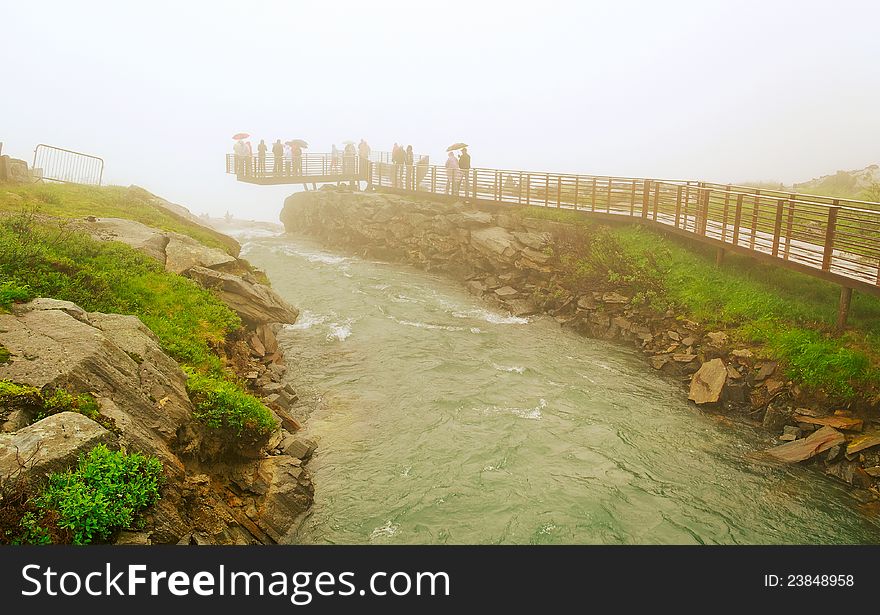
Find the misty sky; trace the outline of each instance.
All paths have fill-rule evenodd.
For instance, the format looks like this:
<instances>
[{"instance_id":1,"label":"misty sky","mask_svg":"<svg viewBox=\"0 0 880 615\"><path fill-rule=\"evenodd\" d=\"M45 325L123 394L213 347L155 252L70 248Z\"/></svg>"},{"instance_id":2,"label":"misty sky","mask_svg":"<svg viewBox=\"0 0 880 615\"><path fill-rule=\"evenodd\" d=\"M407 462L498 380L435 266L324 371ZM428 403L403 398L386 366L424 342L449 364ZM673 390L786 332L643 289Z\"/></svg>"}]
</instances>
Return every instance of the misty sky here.
<instances>
[{"instance_id":1,"label":"misty sky","mask_svg":"<svg viewBox=\"0 0 880 615\"><path fill-rule=\"evenodd\" d=\"M108 184L137 184L195 211L276 220L283 199L293 188L240 185L224 171L224 154L231 150L233 133L246 130L259 140L306 138L313 152L328 151L332 142L365 137L376 151L400 140L442 164L448 143L468 141L475 166L722 181L775 180L790 182L880 162L880 35L880 3L875 1L721 2L704 1L498 2L443 0L435 2L333 1L28 2L4 0L0 15L0 49L5 60L0 81L0 136L4 153L31 160L35 145L41 142L103 156Z\"/></svg>"}]
</instances>

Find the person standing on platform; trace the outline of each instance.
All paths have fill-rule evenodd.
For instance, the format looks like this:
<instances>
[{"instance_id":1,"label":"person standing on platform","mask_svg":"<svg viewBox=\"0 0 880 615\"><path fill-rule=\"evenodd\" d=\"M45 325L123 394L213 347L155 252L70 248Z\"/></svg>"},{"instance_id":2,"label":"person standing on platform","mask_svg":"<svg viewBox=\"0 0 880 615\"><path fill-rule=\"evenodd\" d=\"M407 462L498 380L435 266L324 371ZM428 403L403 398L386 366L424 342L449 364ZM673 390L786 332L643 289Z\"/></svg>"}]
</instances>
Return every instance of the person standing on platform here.
<instances>
[{"instance_id":1,"label":"person standing on platform","mask_svg":"<svg viewBox=\"0 0 880 615\"><path fill-rule=\"evenodd\" d=\"M292 174L298 176L302 175L302 149L299 143L294 142L291 146L292 166Z\"/></svg>"},{"instance_id":2,"label":"person standing on platform","mask_svg":"<svg viewBox=\"0 0 880 615\"><path fill-rule=\"evenodd\" d=\"M266 162L267 146L262 138L257 148L258 152L258 174L265 174L266 170Z\"/></svg>"},{"instance_id":3,"label":"person standing on platform","mask_svg":"<svg viewBox=\"0 0 880 615\"><path fill-rule=\"evenodd\" d=\"M283 171L283 159L284 147L280 139L277 139L272 148L274 166L273 171L275 175L281 174Z\"/></svg>"},{"instance_id":4,"label":"person standing on platform","mask_svg":"<svg viewBox=\"0 0 880 615\"><path fill-rule=\"evenodd\" d=\"M465 198L468 198L470 194L470 188L469 190L470 182L471 158L466 147L462 149L461 154L458 159L458 163L462 176L464 188L464 194Z\"/></svg>"},{"instance_id":5,"label":"person standing on platform","mask_svg":"<svg viewBox=\"0 0 880 615\"><path fill-rule=\"evenodd\" d=\"M450 151L445 165L446 173L446 194L458 196L460 173L458 159L455 157L454 152Z\"/></svg>"},{"instance_id":6,"label":"person standing on platform","mask_svg":"<svg viewBox=\"0 0 880 615\"><path fill-rule=\"evenodd\" d=\"M369 159L371 151L367 142L362 138L358 146L358 151L359 163L358 170L362 176L369 167L364 165L369 165Z\"/></svg>"}]
</instances>

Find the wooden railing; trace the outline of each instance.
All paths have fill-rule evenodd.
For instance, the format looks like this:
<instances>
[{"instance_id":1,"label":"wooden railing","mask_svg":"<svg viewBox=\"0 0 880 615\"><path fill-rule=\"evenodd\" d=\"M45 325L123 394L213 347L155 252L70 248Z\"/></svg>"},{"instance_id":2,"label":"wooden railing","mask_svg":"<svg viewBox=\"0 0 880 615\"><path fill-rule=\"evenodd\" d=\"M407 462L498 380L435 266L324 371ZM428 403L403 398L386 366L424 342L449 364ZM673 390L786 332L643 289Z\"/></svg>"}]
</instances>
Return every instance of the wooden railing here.
<instances>
[{"instance_id":1,"label":"wooden railing","mask_svg":"<svg viewBox=\"0 0 880 615\"><path fill-rule=\"evenodd\" d=\"M337 154L303 154L301 162L284 156L277 161L270 153L263 162L258 156L244 157L227 156L227 171L246 181L251 178L277 178L283 183L295 183L303 177L322 177L327 181L359 179L381 190L430 194L437 197L510 205L552 207L619 219L625 216L718 247L720 258L726 250L747 254L842 285L841 304L847 303L853 287L880 297L880 203L810 195L732 185L683 180L585 175L479 168L449 173L445 166L429 165L427 156L416 156L417 165L392 164L388 152L373 152L368 163L357 156L348 156Z\"/></svg>"},{"instance_id":2,"label":"wooden railing","mask_svg":"<svg viewBox=\"0 0 880 615\"><path fill-rule=\"evenodd\" d=\"M372 183L376 188L426 193L457 199L517 205L551 207L617 217L623 216L658 225L731 251L744 252L853 288L880 295L880 204L695 181L566 174L479 168L449 174L444 166L424 165L411 166L371 163Z\"/></svg>"},{"instance_id":3,"label":"wooden railing","mask_svg":"<svg viewBox=\"0 0 880 615\"><path fill-rule=\"evenodd\" d=\"M330 153L314 153L304 154L298 158L293 158L289 155L276 157L270 153L263 158L258 155L246 156L237 156L233 154L226 154L226 173L237 175L241 179L255 179L275 177L284 177L288 178L326 176L359 176L369 170L361 162L358 156L343 155L341 152L335 156Z\"/></svg>"}]
</instances>

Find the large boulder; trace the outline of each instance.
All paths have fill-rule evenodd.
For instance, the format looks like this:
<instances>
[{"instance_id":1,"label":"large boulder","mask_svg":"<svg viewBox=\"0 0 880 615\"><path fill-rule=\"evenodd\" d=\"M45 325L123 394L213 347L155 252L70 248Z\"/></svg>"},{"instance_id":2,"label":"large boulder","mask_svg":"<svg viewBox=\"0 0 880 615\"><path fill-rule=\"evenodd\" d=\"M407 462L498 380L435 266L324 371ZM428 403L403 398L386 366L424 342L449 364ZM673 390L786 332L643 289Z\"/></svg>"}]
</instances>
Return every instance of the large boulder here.
<instances>
[{"instance_id":1,"label":"large boulder","mask_svg":"<svg viewBox=\"0 0 880 615\"><path fill-rule=\"evenodd\" d=\"M693 376L691 382L689 398L697 404L715 403L719 401L727 379L727 370L725 364L719 357L703 364Z\"/></svg>"},{"instance_id":2,"label":"large boulder","mask_svg":"<svg viewBox=\"0 0 880 615\"><path fill-rule=\"evenodd\" d=\"M242 321L252 329L261 325L276 322L293 324L298 316L298 310L286 302L270 287L247 280L239 276L202 267L193 267L187 272L188 276L203 286L216 292L219 298L241 317Z\"/></svg>"},{"instance_id":3,"label":"large boulder","mask_svg":"<svg viewBox=\"0 0 880 615\"><path fill-rule=\"evenodd\" d=\"M76 463L80 454L87 452L100 443L113 447L116 439L112 433L94 421L80 414L73 412L63 412L40 420L11 434L0 434L0 477L18 476L29 479L37 479L54 472L64 471Z\"/></svg>"},{"instance_id":4,"label":"large boulder","mask_svg":"<svg viewBox=\"0 0 880 615\"><path fill-rule=\"evenodd\" d=\"M158 456L173 471L181 472L182 467L173 450L188 444L193 437L188 428L192 420L192 407L185 389L186 377L174 361L165 355L154 335L135 317L83 312L67 302L36 301L17 307L17 315L0 315L0 343L10 351L14 360L0 367L0 378L41 388L47 386L94 395L103 414L114 419L124 439L133 449Z\"/></svg>"},{"instance_id":5,"label":"large boulder","mask_svg":"<svg viewBox=\"0 0 880 615\"><path fill-rule=\"evenodd\" d=\"M845 442L846 438L842 433L831 427L825 426L805 438L789 442L772 448L766 451L767 455L777 460L790 463L803 461Z\"/></svg>"},{"instance_id":6,"label":"large boulder","mask_svg":"<svg viewBox=\"0 0 880 615\"><path fill-rule=\"evenodd\" d=\"M255 501L255 506L247 511L248 517L274 541L279 542L297 518L308 510L313 496L313 487L308 474L301 466L301 461L290 456L282 455L267 458L261 461L256 472L247 489L262 496Z\"/></svg>"},{"instance_id":7,"label":"large boulder","mask_svg":"<svg viewBox=\"0 0 880 615\"><path fill-rule=\"evenodd\" d=\"M520 251L521 247L516 238L510 231L501 227L496 226L478 229L471 232L471 245L488 256L501 260L510 260Z\"/></svg>"},{"instance_id":8,"label":"large boulder","mask_svg":"<svg viewBox=\"0 0 880 615\"><path fill-rule=\"evenodd\" d=\"M168 271L180 274L193 267L199 266L210 268L221 267L235 263L237 259L223 250L206 246L189 236L174 232L160 230L132 220L117 218L91 218L77 223L79 227L99 241L120 241L160 261Z\"/></svg>"}]
</instances>

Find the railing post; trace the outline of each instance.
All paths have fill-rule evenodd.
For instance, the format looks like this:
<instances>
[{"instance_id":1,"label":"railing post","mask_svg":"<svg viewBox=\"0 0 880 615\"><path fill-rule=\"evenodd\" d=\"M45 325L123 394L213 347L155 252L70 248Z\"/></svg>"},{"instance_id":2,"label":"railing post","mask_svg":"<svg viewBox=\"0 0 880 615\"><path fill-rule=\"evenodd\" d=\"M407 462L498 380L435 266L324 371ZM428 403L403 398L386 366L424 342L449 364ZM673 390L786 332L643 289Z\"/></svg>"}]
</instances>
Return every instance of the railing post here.
<instances>
[{"instance_id":1,"label":"railing post","mask_svg":"<svg viewBox=\"0 0 880 615\"><path fill-rule=\"evenodd\" d=\"M756 190L754 198L755 198L753 211L752 222L750 230L751 232L750 237L749 248L753 251L755 247L760 203L760 190Z\"/></svg>"},{"instance_id":2,"label":"railing post","mask_svg":"<svg viewBox=\"0 0 880 615\"><path fill-rule=\"evenodd\" d=\"M597 178L593 177L592 182L591 207L591 212L595 212L596 207L597 187Z\"/></svg>"},{"instance_id":3,"label":"railing post","mask_svg":"<svg viewBox=\"0 0 880 615\"><path fill-rule=\"evenodd\" d=\"M557 180L557 208L561 207L561 195L562 181L562 177L558 175Z\"/></svg>"},{"instance_id":4,"label":"railing post","mask_svg":"<svg viewBox=\"0 0 880 615\"><path fill-rule=\"evenodd\" d=\"M688 182L685 187L684 199L683 206L683 214L682 229L687 231L688 223L689 208L690 194L690 182Z\"/></svg>"},{"instance_id":5,"label":"railing post","mask_svg":"<svg viewBox=\"0 0 880 615\"><path fill-rule=\"evenodd\" d=\"M500 193L499 188L500 183L499 178L499 171L496 170L495 172L493 193L496 201L501 201Z\"/></svg>"},{"instance_id":6,"label":"railing post","mask_svg":"<svg viewBox=\"0 0 880 615\"><path fill-rule=\"evenodd\" d=\"M549 174L548 172L545 176L545 194L544 205L546 208L549 204Z\"/></svg>"},{"instance_id":7,"label":"railing post","mask_svg":"<svg viewBox=\"0 0 880 615\"><path fill-rule=\"evenodd\" d=\"M782 199L777 200L776 216L774 226L773 238L771 255L775 257L778 255L778 251L780 239L782 222L784 203L786 202Z\"/></svg>"},{"instance_id":8,"label":"railing post","mask_svg":"<svg viewBox=\"0 0 880 615\"><path fill-rule=\"evenodd\" d=\"M608 195L607 199L606 208L607 213L611 212L612 185L612 179L610 176L608 179Z\"/></svg>"},{"instance_id":9,"label":"railing post","mask_svg":"<svg viewBox=\"0 0 880 615\"><path fill-rule=\"evenodd\" d=\"M435 164L432 168L431 189L431 190L433 194L437 194L436 175L437 168Z\"/></svg>"},{"instance_id":10,"label":"railing post","mask_svg":"<svg viewBox=\"0 0 880 615\"><path fill-rule=\"evenodd\" d=\"M726 242L726 237L727 223L729 208L729 203L731 186L727 185L725 189L723 209L722 219L721 240L723 243Z\"/></svg>"},{"instance_id":11,"label":"railing post","mask_svg":"<svg viewBox=\"0 0 880 615\"><path fill-rule=\"evenodd\" d=\"M648 216L648 212L650 193L650 180L645 179L643 186L643 197L641 217L646 220Z\"/></svg>"},{"instance_id":12,"label":"railing post","mask_svg":"<svg viewBox=\"0 0 880 615\"><path fill-rule=\"evenodd\" d=\"M789 260L792 240L793 227L794 209L795 209L794 194L788 202L788 213L784 238L785 238L785 244L783 256L785 260Z\"/></svg>"},{"instance_id":13,"label":"railing post","mask_svg":"<svg viewBox=\"0 0 880 615\"><path fill-rule=\"evenodd\" d=\"M630 217L634 217L635 196L636 192L637 180L633 179L631 184L630 205Z\"/></svg>"},{"instance_id":14,"label":"railing post","mask_svg":"<svg viewBox=\"0 0 880 615\"><path fill-rule=\"evenodd\" d=\"M826 226L826 231L823 254L822 271L830 271L833 255L833 248L836 232L836 225L839 209L839 200L835 199L832 206L828 211L828 216Z\"/></svg>"},{"instance_id":15,"label":"railing post","mask_svg":"<svg viewBox=\"0 0 880 615\"><path fill-rule=\"evenodd\" d=\"M734 220L733 227L734 225L732 243L734 246L738 245L740 230L742 210L744 194L738 194L735 209Z\"/></svg>"},{"instance_id":16,"label":"railing post","mask_svg":"<svg viewBox=\"0 0 880 615\"><path fill-rule=\"evenodd\" d=\"M704 236L706 235L708 223L708 216L711 194L711 190L707 188L704 188L702 203L700 226L700 234Z\"/></svg>"},{"instance_id":17,"label":"railing post","mask_svg":"<svg viewBox=\"0 0 880 615\"><path fill-rule=\"evenodd\" d=\"M576 212L578 210L579 190L579 176L575 176L574 197L574 208Z\"/></svg>"},{"instance_id":18,"label":"railing post","mask_svg":"<svg viewBox=\"0 0 880 615\"><path fill-rule=\"evenodd\" d=\"M522 172L519 172L518 193L518 202L521 206L522 203L523 189L523 176Z\"/></svg>"},{"instance_id":19,"label":"railing post","mask_svg":"<svg viewBox=\"0 0 880 615\"><path fill-rule=\"evenodd\" d=\"M659 203L660 193L660 182L655 182L654 187L654 194L653 215L653 219L656 223L657 220Z\"/></svg>"},{"instance_id":20,"label":"railing post","mask_svg":"<svg viewBox=\"0 0 880 615\"><path fill-rule=\"evenodd\" d=\"M674 224L675 228L679 228L680 216L681 212L682 192L682 186L678 184L677 188L676 203L674 217Z\"/></svg>"}]
</instances>

